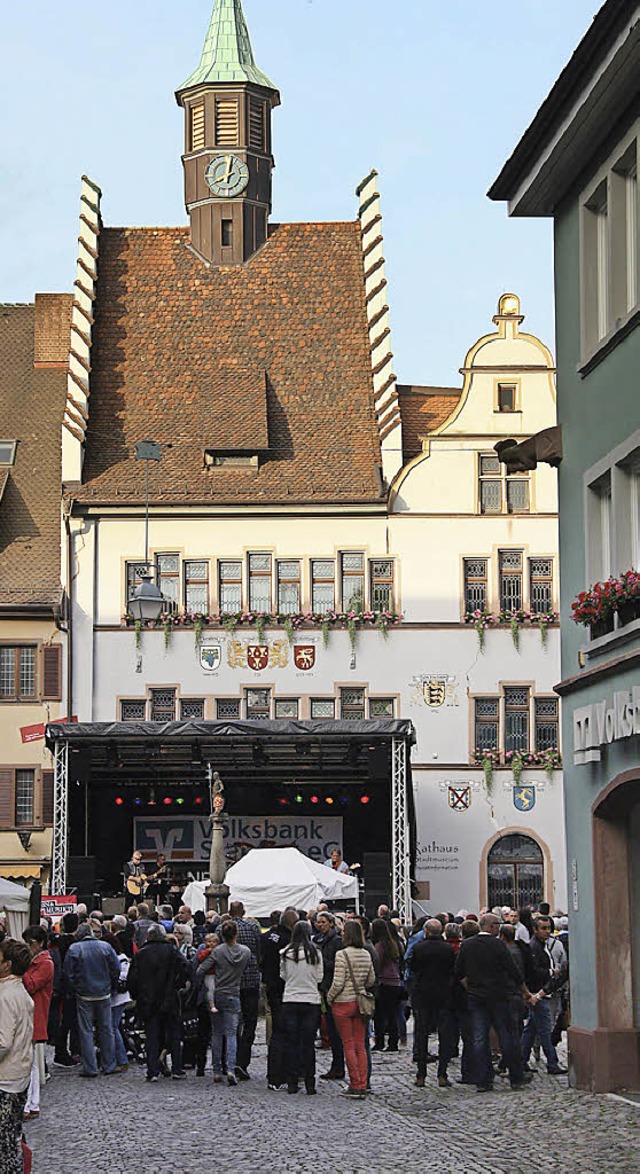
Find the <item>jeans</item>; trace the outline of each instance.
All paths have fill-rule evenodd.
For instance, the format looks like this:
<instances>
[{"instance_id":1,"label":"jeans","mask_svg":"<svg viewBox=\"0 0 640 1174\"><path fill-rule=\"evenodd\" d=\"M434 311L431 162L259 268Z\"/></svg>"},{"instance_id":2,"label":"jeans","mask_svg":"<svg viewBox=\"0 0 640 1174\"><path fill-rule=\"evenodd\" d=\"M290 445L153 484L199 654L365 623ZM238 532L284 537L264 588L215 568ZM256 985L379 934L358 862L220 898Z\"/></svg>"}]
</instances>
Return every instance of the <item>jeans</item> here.
<instances>
[{"instance_id":1,"label":"jeans","mask_svg":"<svg viewBox=\"0 0 640 1174\"><path fill-rule=\"evenodd\" d=\"M460 1007L458 1009L458 1018L460 1034L462 1040L461 1063L461 1078L464 1083L473 1083L473 1045L471 1029L471 1018L468 1010L465 1005L464 1009Z\"/></svg>"},{"instance_id":2,"label":"jeans","mask_svg":"<svg viewBox=\"0 0 640 1174\"><path fill-rule=\"evenodd\" d=\"M211 1045L212 1029L212 1013L210 1012L208 1000L198 1006L198 1034L196 1044L196 1064L198 1073L204 1073L206 1065L207 1051Z\"/></svg>"},{"instance_id":3,"label":"jeans","mask_svg":"<svg viewBox=\"0 0 640 1174\"><path fill-rule=\"evenodd\" d=\"M237 1065L247 1071L251 1061L251 1053L257 1027L259 1004L259 988L248 987L240 990L240 1002L242 1021L238 1030L237 1047L237 1059L233 1063L228 1059L229 1072Z\"/></svg>"},{"instance_id":4,"label":"jeans","mask_svg":"<svg viewBox=\"0 0 640 1174\"><path fill-rule=\"evenodd\" d=\"M160 1052L165 1048L170 1051L172 1063L172 1073L178 1073L182 1071L182 1059L181 1026L179 1017L177 1013L163 1013L157 1012L148 1016L145 1022L145 1030L147 1061L147 1076L160 1076Z\"/></svg>"},{"instance_id":5,"label":"jeans","mask_svg":"<svg viewBox=\"0 0 640 1174\"><path fill-rule=\"evenodd\" d=\"M237 1035L241 1009L241 999L235 996L227 995L216 995L217 1013L212 1015L213 1034L212 1043L213 1067L214 1075L222 1075L223 1067L223 1044L226 1040L226 1055L227 1071L232 1074L236 1066L237 1044Z\"/></svg>"},{"instance_id":6,"label":"jeans","mask_svg":"<svg viewBox=\"0 0 640 1174\"><path fill-rule=\"evenodd\" d=\"M388 1044L389 1050L397 1050L399 1037L398 1020L398 1006L402 996L402 988L380 983L377 993L374 1018L375 1042L375 1050L381 1050L384 1045L385 1034L388 1033Z\"/></svg>"},{"instance_id":7,"label":"jeans","mask_svg":"<svg viewBox=\"0 0 640 1174\"><path fill-rule=\"evenodd\" d=\"M288 1002L281 1005L285 1051L284 1065L288 1087L296 1087L300 1074L304 1077L306 1089L315 1087L315 1051L314 1042L320 1020L320 1005L306 1002Z\"/></svg>"},{"instance_id":8,"label":"jeans","mask_svg":"<svg viewBox=\"0 0 640 1174\"><path fill-rule=\"evenodd\" d=\"M268 1047L267 1066L267 1084L279 1086L285 1081L285 1026L283 1012L282 990L278 988L267 988L267 997L271 1015L271 1034Z\"/></svg>"},{"instance_id":9,"label":"jeans","mask_svg":"<svg viewBox=\"0 0 640 1174\"><path fill-rule=\"evenodd\" d=\"M525 1065L528 1063L535 1036L538 1035L547 1061L547 1069L549 1073L557 1072L560 1066L557 1053L551 1039L553 1025L550 1002L544 999L529 1008L529 1016L523 1031L521 1041L522 1058Z\"/></svg>"},{"instance_id":10,"label":"jeans","mask_svg":"<svg viewBox=\"0 0 640 1174\"><path fill-rule=\"evenodd\" d=\"M94 1042L94 1023L97 1029L102 1068L105 1073L112 1073L116 1066L115 1042L111 1014L110 998L91 1000L77 996L76 1001L78 1028L83 1070L86 1074L96 1075L98 1070Z\"/></svg>"},{"instance_id":11,"label":"jeans","mask_svg":"<svg viewBox=\"0 0 640 1174\"><path fill-rule=\"evenodd\" d=\"M11 1093L0 1090L0 1169L3 1174L23 1174L23 1161L20 1143L23 1127L23 1116L28 1092Z\"/></svg>"},{"instance_id":12,"label":"jeans","mask_svg":"<svg viewBox=\"0 0 640 1174\"><path fill-rule=\"evenodd\" d=\"M455 1013L448 1009L414 1002L417 1064L417 1075L424 1078L427 1073L428 1040L431 1033L438 1033L438 1065L437 1076L447 1077L447 1068L455 1050L458 1031L458 1022Z\"/></svg>"},{"instance_id":13,"label":"jeans","mask_svg":"<svg viewBox=\"0 0 640 1174\"><path fill-rule=\"evenodd\" d=\"M478 1087L491 1087L495 1078L491 1059L490 1030L493 1025L498 1035L503 1059L509 1071L512 1085L521 1083L524 1075L522 1058L514 1030L510 1006L508 1001L486 1002L469 993L468 1000L471 1028L473 1079Z\"/></svg>"},{"instance_id":14,"label":"jeans","mask_svg":"<svg viewBox=\"0 0 640 1174\"><path fill-rule=\"evenodd\" d=\"M333 1003L332 1009L337 1027L340 1033L349 1076L350 1087L361 1092L367 1089L367 1059L365 1045L365 1032L366 1024L359 1011L357 1001L349 1002Z\"/></svg>"},{"instance_id":15,"label":"jeans","mask_svg":"<svg viewBox=\"0 0 640 1174\"><path fill-rule=\"evenodd\" d=\"M126 1049L120 1027L126 1004L122 1003L111 1008L117 1066L128 1065L128 1058Z\"/></svg>"}]
</instances>

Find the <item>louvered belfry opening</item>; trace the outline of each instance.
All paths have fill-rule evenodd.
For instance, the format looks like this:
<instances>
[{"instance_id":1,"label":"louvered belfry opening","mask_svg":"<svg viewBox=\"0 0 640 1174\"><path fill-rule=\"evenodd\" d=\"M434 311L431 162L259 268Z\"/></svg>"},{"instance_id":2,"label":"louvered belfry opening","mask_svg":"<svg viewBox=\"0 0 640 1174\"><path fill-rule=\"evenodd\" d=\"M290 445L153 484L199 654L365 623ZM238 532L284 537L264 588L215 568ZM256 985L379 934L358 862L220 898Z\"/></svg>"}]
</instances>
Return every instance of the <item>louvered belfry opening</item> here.
<instances>
[{"instance_id":1,"label":"louvered belfry opening","mask_svg":"<svg viewBox=\"0 0 640 1174\"><path fill-rule=\"evenodd\" d=\"M249 134L250 146L261 151L265 149L265 107L263 102L255 98L251 97L249 103Z\"/></svg>"},{"instance_id":2,"label":"louvered belfry opening","mask_svg":"<svg viewBox=\"0 0 640 1174\"><path fill-rule=\"evenodd\" d=\"M236 146L239 141L239 107L237 99L227 99L217 98L215 105L215 125L216 145L221 146Z\"/></svg>"},{"instance_id":3,"label":"louvered belfry opening","mask_svg":"<svg viewBox=\"0 0 640 1174\"><path fill-rule=\"evenodd\" d=\"M202 150L205 146L205 108L203 102L191 108L191 126L190 145L192 151Z\"/></svg>"}]
</instances>

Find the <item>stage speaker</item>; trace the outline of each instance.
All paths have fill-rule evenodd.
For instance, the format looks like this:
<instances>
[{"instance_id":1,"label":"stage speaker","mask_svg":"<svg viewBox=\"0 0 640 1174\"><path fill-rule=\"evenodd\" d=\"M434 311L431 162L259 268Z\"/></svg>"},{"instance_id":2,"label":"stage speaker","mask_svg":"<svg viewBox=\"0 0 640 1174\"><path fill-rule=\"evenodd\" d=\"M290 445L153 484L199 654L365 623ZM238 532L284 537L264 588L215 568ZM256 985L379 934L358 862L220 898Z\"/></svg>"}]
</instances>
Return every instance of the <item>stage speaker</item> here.
<instances>
[{"instance_id":1,"label":"stage speaker","mask_svg":"<svg viewBox=\"0 0 640 1174\"><path fill-rule=\"evenodd\" d=\"M391 858L389 853L377 852L363 853L363 876L365 891L365 904L367 915L371 917L376 915L378 906L382 904L390 905L391 893Z\"/></svg>"},{"instance_id":2,"label":"stage speaker","mask_svg":"<svg viewBox=\"0 0 640 1174\"><path fill-rule=\"evenodd\" d=\"M95 879L96 865L94 856L69 856L67 870L67 881L68 887L86 893L92 894L95 888Z\"/></svg>"},{"instance_id":3,"label":"stage speaker","mask_svg":"<svg viewBox=\"0 0 640 1174\"><path fill-rule=\"evenodd\" d=\"M122 897L106 897L102 899L102 911L106 917L112 917L120 914L124 914L125 910L125 899L123 895Z\"/></svg>"},{"instance_id":4,"label":"stage speaker","mask_svg":"<svg viewBox=\"0 0 640 1174\"><path fill-rule=\"evenodd\" d=\"M69 753L68 772L70 783L78 783L82 784L90 782L91 778L91 752L88 750L74 750Z\"/></svg>"}]
</instances>

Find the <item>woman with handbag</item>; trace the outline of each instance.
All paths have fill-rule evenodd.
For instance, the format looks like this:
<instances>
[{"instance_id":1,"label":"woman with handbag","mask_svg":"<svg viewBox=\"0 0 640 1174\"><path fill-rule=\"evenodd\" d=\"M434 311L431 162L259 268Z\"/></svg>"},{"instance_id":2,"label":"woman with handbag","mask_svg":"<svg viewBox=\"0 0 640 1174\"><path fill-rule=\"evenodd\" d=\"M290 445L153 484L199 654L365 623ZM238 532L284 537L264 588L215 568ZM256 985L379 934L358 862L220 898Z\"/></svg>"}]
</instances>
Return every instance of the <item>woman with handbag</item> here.
<instances>
[{"instance_id":1,"label":"woman with handbag","mask_svg":"<svg viewBox=\"0 0 640 1174\"><path fill-rule=\"evenodd\" d=\"M342 1041L351 1085L344 1091L344 1095L360 1099L367 1094L367 1059L365 1045L366 1020L373 1014L375 1000L372 992L375 985L375 972L371 957L365 946L361 924L353 919L345 923L343 931L344 948L336 953L334 979L327 996Z\"/></svg>"}]
</instances>

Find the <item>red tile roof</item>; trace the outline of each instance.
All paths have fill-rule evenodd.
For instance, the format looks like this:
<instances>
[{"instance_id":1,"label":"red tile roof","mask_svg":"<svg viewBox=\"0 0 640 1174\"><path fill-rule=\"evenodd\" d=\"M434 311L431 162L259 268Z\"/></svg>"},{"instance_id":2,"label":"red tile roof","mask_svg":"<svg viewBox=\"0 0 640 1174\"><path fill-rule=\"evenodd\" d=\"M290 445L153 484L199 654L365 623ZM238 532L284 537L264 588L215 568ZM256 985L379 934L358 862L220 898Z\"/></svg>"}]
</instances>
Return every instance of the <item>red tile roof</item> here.
<instances>
[{"instance_id":1,"label":"red tile roof","mask_svg":"<svg viewBox=\"0 0 640 1174\"><path fill-rule=\"evenodd\" d=\"M133 458L135 442L149 437L165 445L162 463L151 471L151 500L208 503L372 502L380 500L380 446L374 411L360 232L358 223L273 225L267 242L246 266L207 269L190 249L188 228L103 229L101 235L88 430L82 487L72 487L75 498L94 503L141 501L144 490L144 470ZM257 470L250 468L203 468L203 449L214 447L267 449Z\"/></svg>"},{"instance_id":2,"label":"red tile roof","mask_svg":"<svg viewBox=\"0 0 640 1174\"><path fill-rule=\"evenodd\" d=\"M461 389L398 385L398 389L403 432L403 458L406 463L422 452L421 439L444 423L457 405L461 395Z\"/></svg>"},{"instance_id":3,"label":"red tile roof","mask_svg":"<svg viewBox=\"0 0 640 1174\"><path fill-rule=\"evenodd\" d=\"M49 338L44 353L60 355L59 343L65 328L68 352L71 297L66 295L47 298L44 324L39 321L40 305L0 305L0 438L18 441L15 462L9 469L0 506L0 607L57 606L61 601L60 552L61 423L66 393L66 376L64 370L34 368L36 337Z\"/></svg>"}]
</instances>

